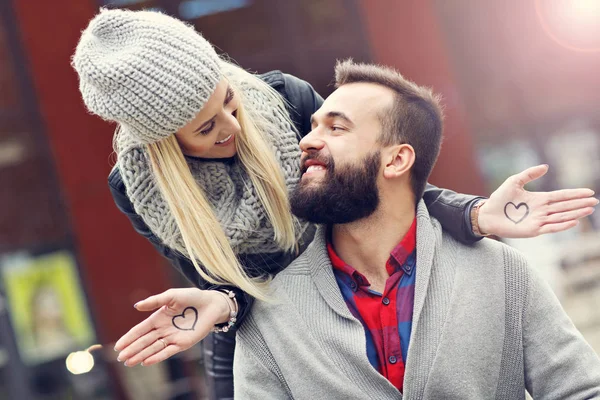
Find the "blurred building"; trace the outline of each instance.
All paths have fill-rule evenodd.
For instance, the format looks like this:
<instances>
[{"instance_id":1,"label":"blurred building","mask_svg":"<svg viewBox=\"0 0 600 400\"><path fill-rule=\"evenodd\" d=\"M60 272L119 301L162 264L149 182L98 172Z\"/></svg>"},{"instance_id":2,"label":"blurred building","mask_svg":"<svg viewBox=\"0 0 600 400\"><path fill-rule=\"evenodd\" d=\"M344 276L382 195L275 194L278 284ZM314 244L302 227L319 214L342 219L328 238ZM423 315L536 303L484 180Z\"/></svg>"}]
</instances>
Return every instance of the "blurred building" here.
<instances>
[{"instance_id":1,"label":"blurred building","mask_svg":"<svg viewBox=\"0 0 600 400\"><path fill-rule=\"evenodd\" d=\"M81 31L100 6L157 9L191 22L211 42L245 68L259 72L278 69L309 81L325 97L331 90L335 60L348 57L395 66L409 78L443 94L447 115L444 147L431 182L461 192L487 195L508 176L536 163L549 162L552 171L535 188L546 190L584 185L600 191L600 74L600 8L596 0L548 0L485 2L430 0L153 0L58 0L52 1L0 0L0 187L0 355L0 399L186 399L201 398L203 387L196 349L156 367L127 369L116 362L111 344L143 317L131 307L135 301L171 287L186 285L144 239L138 236L114 205L105 181L114 162L110 143L114 127L85 113L70 60ZM591 218L569 233L515 243L546 275L573 319L595 348L600 350L600 220ZM89 358L75 352L95 343L106 345L94 354L90 372L79 374L90 366Z\"/></svg>"}]
</instances>

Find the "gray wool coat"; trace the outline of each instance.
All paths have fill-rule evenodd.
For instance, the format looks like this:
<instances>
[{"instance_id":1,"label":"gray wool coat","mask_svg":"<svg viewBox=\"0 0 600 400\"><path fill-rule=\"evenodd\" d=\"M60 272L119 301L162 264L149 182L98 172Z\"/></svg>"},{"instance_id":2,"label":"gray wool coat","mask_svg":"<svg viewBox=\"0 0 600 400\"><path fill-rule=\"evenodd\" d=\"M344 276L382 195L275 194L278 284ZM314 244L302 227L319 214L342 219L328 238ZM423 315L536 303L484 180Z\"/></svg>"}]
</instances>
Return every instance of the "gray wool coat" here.
<instances>
[{"instance_id":1,"label":"gray wool coat","mask_svg":"<svg viewBox=\"0 0 600 400\"><path fill-rule=\"evenodd\" d=\"M500 243L485 239L473 246L463 246L443 232L438 222L430 217L422 201L417 210L417 263L413 323L402 394L371 366L367 358L363 325L350 313L336 282L326 248L326 229L321 227L309 248L272 282L274 302L257 301L245 323L238 332L234 366L235 399L525 399L525 389L536 399L583 399L600 398L600 360L573 325L549 287L516 251Z\"/></svg>"}]
</instances>

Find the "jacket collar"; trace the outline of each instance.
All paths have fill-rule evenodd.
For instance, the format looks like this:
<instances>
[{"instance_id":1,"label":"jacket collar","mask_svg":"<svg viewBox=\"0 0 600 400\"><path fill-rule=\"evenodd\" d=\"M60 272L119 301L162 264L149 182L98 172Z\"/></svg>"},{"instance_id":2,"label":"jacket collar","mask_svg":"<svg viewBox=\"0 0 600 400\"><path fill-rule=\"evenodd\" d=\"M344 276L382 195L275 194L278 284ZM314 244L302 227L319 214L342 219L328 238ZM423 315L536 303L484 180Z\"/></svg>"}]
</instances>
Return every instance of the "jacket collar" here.
<instances>
[{"instance_id":1,"label":"jacket collar","mask_svg":"<svg viewBox=\"0 0 600 400\"><path fill-rule=\"evenodd\" d=\"M333 268L326 247L327 226L319 226L313 242L306 251L310 263L311 275L321 295L331 308L342 317L355 320L354 316L350 312L342 296L333 272ZM436 232L439 228L434 227L424 203L421 199L417 207L417 241L416 245L417 271L415 286L415 293L413 317L413 331L418 323L421 311L425 302L437 240Z\"/></svg>"}]
</instances>

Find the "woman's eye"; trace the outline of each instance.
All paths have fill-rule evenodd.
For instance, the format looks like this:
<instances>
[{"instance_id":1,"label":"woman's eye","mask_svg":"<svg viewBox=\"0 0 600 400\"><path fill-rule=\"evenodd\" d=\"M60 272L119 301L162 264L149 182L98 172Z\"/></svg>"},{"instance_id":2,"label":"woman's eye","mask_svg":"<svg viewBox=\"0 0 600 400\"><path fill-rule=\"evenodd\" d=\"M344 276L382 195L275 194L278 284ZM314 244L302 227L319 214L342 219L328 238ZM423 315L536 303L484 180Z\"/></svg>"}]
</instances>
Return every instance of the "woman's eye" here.
<instances>
[{"instance_id":1,"label":"woman's eye","mask_svg":"<svg viewBox=\"0 0 600 400\"><path fill-rule=\"evenodd\" d=\"M233 116L237 118L237 114L238 110L237 109L233 111L232 114Z\"/></svg>"},{"instance_id":2,"label":"woman's eye","mask_svg":"<svg viewBox=\"0 0 600 400\"><path fill-rule=\"evenodd\" d=\"M228 87L225 100L224 103L224 105L226 105L230 103L234 96L233 88L232 90L231 87Z\"/></svg>"},{"instance_id":3,"label":"woman's eye","mask_svg":"<svg viewBox=\"0 0 600 400\"><path fill-rule=\"evenodd\" d=\"M203 135L207 135L211 132L215 125L215 121L211 121L210 125L205 129L199 132Z\"/></svg>"},{"instance_id":4,"label":"woman's eye","mask_svg":"<svg viewBox=\"0 0 600 400\"><path fill-rule=\"evenodd\" d=\"M336 131L343 130L343 128L339 126L332 126L331 129L332 131Z\"/></svg>"}]
</instances>

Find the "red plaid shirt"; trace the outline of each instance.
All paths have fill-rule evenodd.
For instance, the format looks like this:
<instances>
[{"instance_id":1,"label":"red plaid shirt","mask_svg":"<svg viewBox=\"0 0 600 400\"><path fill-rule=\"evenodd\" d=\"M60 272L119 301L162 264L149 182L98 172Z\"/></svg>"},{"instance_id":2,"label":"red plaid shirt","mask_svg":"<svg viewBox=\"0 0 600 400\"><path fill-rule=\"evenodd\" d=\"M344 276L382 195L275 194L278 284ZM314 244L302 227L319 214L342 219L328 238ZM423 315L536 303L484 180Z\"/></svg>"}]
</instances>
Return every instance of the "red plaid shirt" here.
<instances>
[{"instance_id":1,"label":"red plaid shirt","mask_svg":"<svg viewBox=\"0 0 600 400\"><path fill-rule=\"evenodd\" d=\"M366 277L338 257L329 241L327 245L328 252L334 269L334 274L343 296L351 312L364 326L366 338L367 355L371 364L396 387L402 391L406 359L410 337L413 310L416 257L416 218L407 233L392 252L386 264L386 269L389 275L383 294L370 289L370 284Z\"/></svg>"}]
</instances>

